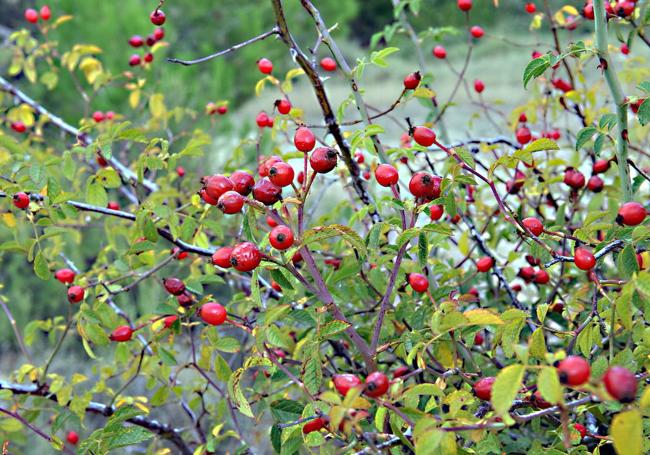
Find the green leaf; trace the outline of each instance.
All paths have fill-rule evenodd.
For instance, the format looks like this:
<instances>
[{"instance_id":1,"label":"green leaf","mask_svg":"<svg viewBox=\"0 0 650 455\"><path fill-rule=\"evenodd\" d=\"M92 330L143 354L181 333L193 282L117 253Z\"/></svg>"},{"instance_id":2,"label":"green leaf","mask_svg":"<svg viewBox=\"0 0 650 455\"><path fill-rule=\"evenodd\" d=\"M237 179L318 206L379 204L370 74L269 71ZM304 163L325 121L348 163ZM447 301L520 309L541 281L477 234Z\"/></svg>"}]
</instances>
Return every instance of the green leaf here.
<instances>
[{"instance_id":1,"label":"green leaf","mask_svg":"<svg viewBox=\"0 0 650 455\"><path fill-rule=\"evenodd\" d=\"M525 371L525 365L509 365L501 370L497 376L492 388L492 392L491 401L494 411L501 416L506 415L518 393Z\"/></svg>"},{"instance_id":2,"label":"green leaf","mask_svg":"<svg viewBox=\"0 0 650 455\"><path fill-rule=\"evenodd\" d=\"M584 128L578 132L576 140L576 151L578 151L596 134L597 130L595 127L590 126L585 128Z\"/></svg>"},{"instance_id":3,"label":"green leaf","mask_svg":"<svg viewBox=\"0 0 650 455\"><path fill-rule=\"evenodd\" d=\"M270 408L271 408L271 412L276 420L280 422L285 422L294 421L300 418L304 409L304 405L296 401L285 399L281 399L271 403Z\"/></svg>"},{"instance_id":4,"label":"green leaf","mask_svg":"<svg viewBox=\"0 0 650 455\"><path fill-rule=\"evenodd\" d=\"M385 62L385 58L394 53L399 51L399 48L393 47L388 47L381 50L373 52L371 55L371 62L376 65L382 67L388 67L387 63Z\"/></svg>"},{"instance_id":5,"label":"green leaf","mask_svg":"<svg viewBox=\"0 0 650 455\"><path fill-rule=\"evenodd\" d=\"M475 161L473 156L471 152L466 149L462 147L456 147L458 148L454 148L454 152L468 165L473 168L475 167Z\"/></svg>"},{"instance_id":6,"label":"green leaf","mask_svg":"<svg viewBox=\"0 0 650 455\"><path fill-rule=\"evenodd\" d=\"M528 63L524 71L523 80L524 88L526 88L528 84L531 80L540 76L550 67L550 59L548 55L546 55L537 58Z\"/></svg>"},{"instance_id":7,"label":"green leaf","mask_svg":"<svg viewBox=\"0 0 650 455\"><path fill-rule=\"evenodd\" d=\"M110 167L101 169L97 172L95 181L102 185L105 188L118 188L122 183L119 175L116 170Z\"/></svg>"},{"instance_id":8,"label":"green leaf","mask_svg":"<svg viewBox=\"0 0 650 455\"><path fill-rule=\"evenodd\" d=\"M637 113L638 119L642 126L644 126L650 122L650 98L646 98L639 108L638 112Z\"/></svg>"},{"instance_id":9,"label":"green leaf","mask_svg":"<svg viewBox=\"0 0 650 455\"><path fill-rule=\"evenodd\" d=\"M239 351L241 347L240 341L233 337L229 337L225 336L227 337L222 337L217 340L213 345L215 349L223 352L234 353Z\"/></svg>"},{"instance_id":10,"label":"green leaf","mask_svg":"<svg viewBox=\"0 0 650 455\"><path fill-rule=\"evenodd\" d=\"M259 273L257 269L253 273L250 283L251 296L255 305L259 308L263 307L261 299L260 287L259 278Z\"/></svg>"},{"instance_id":11,"label":"green leaf","mask_svg":"<svg viewBox=\"0 0 650 455\"><path fill-rule=\"evenodd\" d=\"M272 425L270 432L270 438L272 446L276 453L280 453L282 446L282 429L280 429L278 425Z\"/></svg>"},{"instance_id":12,"label":"green leaf","mask_svg":"<svg viewBox=\"0 0 650 455\"><path fill-rule=\"evenodd\" d=\"M93 181L87 185L86 194L86 201L90 204L95 205L101 207L106 207L108 203L108 194L103 186Z\"/></svg>"},{"instance_id":13,"label":"green leaf","mask_svg":"<svg viewBox=\"0 0 650 455\"><path fill-rule=\"evenodd\" d=\"M333 336L346 330L351 325L345 321L339 320L333 320L324 325L320 330L320 338L324 340L328 339Z\"/></svg>"},{"instance_id":14,"label":"green leaf","mask_svg":"<svg viewBox=\"0 0 650 455\"><path fill-rule=\"evenodd\" d=\"M524 153L532 153L541 151L554 150L558 150L560 149L556 142L548 138L540 138L531 143L526 147L523 150ZM515 152L514 156L517 156L517 152Z\"/></svg>"},{"instance_id":15,"label":"green leaf","mask_svg":"<svg viewBox=\"0 0 650 455\"><path fill-rule=\"evenodd\" d=\"M301 374L303 382L307 390L312 394L318 393L322 382L322 373L320 357L317 349L314 350L313 354L308 357L303 364Z\"/></svg>"},{"instance_id":16,"label":"green leaf","mask_svg":"<svg viewBox=\"0 0 650 455\"><path fill-rule=\"evenodd\" d=\"M618 269L622 276L622 278L627 278L631 277L633 273L637 272L639 269L635 250L631 244L628 244L621 252L618 256L617 261Z\"/></svg>"},{"instance_id":17,"label":"green leaf","mask_svg":"<svg viewBox=\"0 0 650 455\"><path fill-rule=\"evenodd\" d=\"M41 251L39 251L36 256L33 264L35 273L40 279L44 280L48 280L51 275L48 263L44 256L43 256Z\"/></svg>"},{"instance_id":18,"label":"green leaf","mask_svg":"<svg viewBox=\"0 0 650 455\"><path fill-rule=\"evenodd\" d=\"M427 238L425 234L421 232L418 239L418 258L420 267L424 268L427 264L428 252L428 242Z\"/></svg>"},{"instance_id":19,"label":"green leaf","mask_svg":"<svg viewBox=\"0 0 650 455\"><path fill-rule=\"evenodd\" d=\"M144 428L136 426L130 426L122 428L108 440L108 449L112 450L123 447L139 444L153 438L153 434Z\"/></svg>"},{"instance_id":20,"label":"green leaf","mask_svg":"<svg viewBox=\"0 0 650 455\"><path fill-rule=\"evenodd\" d=\"M293 286L291 283L280 269L271 269L270 272L272 279L278 283L283 290L287 289L294 290Z\"/></svg>"},{"instance_id":21,"label":"green leaf","mask_svg":"<svg viewBox=\"0 0 650 455\"><path fill-rule=\"evenodd\" d=\"M629 411L620 413L615 416L612 421L610 434L613 440L616 452L620 455L634 455L643 453L643 431L642 418L639 410L635 409Z\"/></svg>"},{"instance_id":22,"label":"green leaf","mask_svg":"<svg viewBox=\"0 0 650 455\"><path fill-rule=\"evenodd\" d=\"M367 250L363 240L355 231L348 227L338 224L334 224L332 225L315 227L305 232L303 239L303 245L307 245L313 243L322 241L334 237L341 236L343 240L355 249L361 257L367 256Z\"/></svg>"},{"instance_id":23,"label":"green leaf","mask_svg":"<svg viewBox=\"0 0 650 455\"><path fill-rule=\"evenodd\" d=\"M562 395L563 389L560 383L557 371L554 367L543 367L538 377L537 385L543 399L554 405L563 402L563 398Z\"/></svg>"}]
</instances>

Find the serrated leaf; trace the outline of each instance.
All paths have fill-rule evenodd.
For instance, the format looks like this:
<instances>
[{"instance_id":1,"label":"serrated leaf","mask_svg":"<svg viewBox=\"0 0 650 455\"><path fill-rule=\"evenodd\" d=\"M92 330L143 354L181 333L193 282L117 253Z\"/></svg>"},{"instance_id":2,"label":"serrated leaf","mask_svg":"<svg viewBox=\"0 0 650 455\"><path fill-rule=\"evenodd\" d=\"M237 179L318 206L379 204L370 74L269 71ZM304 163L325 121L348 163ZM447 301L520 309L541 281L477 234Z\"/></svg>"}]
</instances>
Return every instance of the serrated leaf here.
<instances>
[{"instance_id":1,"label":"serrated leaf","mask_svg":"<svg viewBox=\"0 0 650 455\"><path fill-rule=\"evenodd\" d=\"M526 88L529 82L533 79L538 77L544 73L550 66L550 60L548 56L541 56L529 62L524 71L523 80L524 88Z\"/></svg>"},{"instance_id":2,"label":"serrated leaf","mask_svg":"<svg viewBox=\"0 0 650 455\"><path fill-rule=\"evenodd\" d=\"M372 63L378 66L383 67L388 67L387 63L385 62L385 58L394 53L399 51L399 48L393 47L388 47L381 50L372 52L370 59Z\"/></svg>"},{"instance_id":3,"label":"serrated leaf","mask_svg":"<svg viewBox=\"0 0 650 455\"><path fill-rule=\"evenodd\" d=\"M345 321L339 320L333 320L324 325L320 330L320 338L325 340L332 336L345 331L351 325Z\"/></svg>"},{"instance_id":4,"label":"serrated leaf","mask_svg":"<svg viewBox=\"0 0 650 455\"><path fill-rule=\"evenodd\" d=\"M454 149L454 151L466 164L473 168L475 167L475 161L473 156L471 152L465 148L463 147L458 147Z\"/></svg>"},{"instance_id":5,"label":"serrated leaf","mask_svg":"<svg viewBox=\"0 0 650 455\"><path fill-rule=\"evenodd\" d=\"M294 421L300 418L304 409L304 405L296 401L285 399L281 399L271 403L270 406L271 412L276 420L280 422L285 422Z\"/></svg>"},{"instance_id":6,"label":"serrated leaf","mask_svg":"<svg viewBox=\"0 0 650 455\"><path fill-rule=\"evenodd\" d=\"M327 239L339 236L358 252L359 256L363 258L367 256L367 250L363 239L352 229L346 226L338 224L334 224L332 225L315 227L305 232L302 245L307 245L316 242L320 242Z\"/></svg>"},{"instance_id":7,"label":"serrated leaf","mask_svg":"<svg viewBox=\"0 0 650 455\"><path fill-rule=\"evenodd\" d=\"M491 404L494 410L498 415L505 416L511 407L513 401L516 397L522 382L525 371L525 365L509 365L501 370L497 376L492 388Z\"/></svg>"},{"instance_id":8,"label":"serrated leaf","mask_svg":"<svg viewBox=\"0 0 650 455\"><path fill-rule=\"evenodd\" d=\"M426 236L424 233L420 233L418 240L418 259L420 267L424 268L427 264L428 252L428 241Z\"/></svg>"},{"instance_id":9,"label":"serrated leaf","mask_svg":"<svg viewBox=\"0 0 650 455\"><path fill-rule=\"evenodd\" d=\"M548 138L540 138L531 143L523 149L523 153L532 153L541 151L558 150L560 149L556 142Z\"/></svg>"},{"instance_id":10,"label":"serrated leaf","mask_svg":"<svg viewBox=\"0 0 650 455\"><path fill-rule=\"evenodd\" d=\"M303 364L301 375L306 389L312 394L318 393L322 382L322 371L320 357L317 350L314 350L314 354L308 357Z\"/></svg>"},{"instance_id":11,"label":"serrated leaf","mask_svg":"<svg viewBox=\"0 0 650 455\"><path fill-rule=\"evenodd\" d=\"M117 431L108 441L108 449L113 450L122 447L130 446L146 442L155 435L144 428L136 426L127 426L129 427L124 427Z\"/></svg>"},{"instance_id":12,"label":"serrated leaf","mask_svg":"<svg viewBox=\"0 0 650 455\"><path fill-rule=\"evenodd\" d=\"M106 191L103 186L95 182L93 182L88 184L86 192L86 201L90 204L95 205L101 207L106 207L108 203L108 195Z\"/></svg>"},{"instance_id":13,"label":"serrated leaf","mask_svg":"<svg viewBox=\"0 0 650 455\"><path fill-rule=\"evenodd\" d=\"M576 139L576 145L575 149L578 151L596 134L597 130L595 127L591 126L584 128L578 132Z\"/></svg>"},{"instance_id":14,"label":"serrated leaf","mask_svg":"<svg viewBox=\"0 0 650 455\"><path fill-rule=\"evenodd\" d=\"M469 321L469 325L500 325L504 324L504 322L497 313L491 310L485 309L473 309L463 313L463 316Z\"/></svg>"}]
</instances>

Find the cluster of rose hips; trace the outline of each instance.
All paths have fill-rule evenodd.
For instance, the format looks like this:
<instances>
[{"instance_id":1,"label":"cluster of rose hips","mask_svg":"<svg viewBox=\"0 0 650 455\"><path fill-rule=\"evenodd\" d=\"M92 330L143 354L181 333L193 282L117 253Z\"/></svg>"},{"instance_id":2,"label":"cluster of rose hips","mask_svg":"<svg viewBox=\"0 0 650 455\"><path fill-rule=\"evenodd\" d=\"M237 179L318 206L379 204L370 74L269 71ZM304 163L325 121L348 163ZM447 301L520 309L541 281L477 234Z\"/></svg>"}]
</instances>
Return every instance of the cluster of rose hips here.
<instances>
[{"instance_id":1,"label":"cluster of rose hips","mask_svg":"<svg viewBox=\"0 0 650 455\"><path fill-rule=\"evenodd\" d=\"M128 40L128 44L132 47L136 49L146 46L150 47L165 38L165 33L164 28L160 27L165 23L166 18L165 13L160 9L158 8L151 13L150 18L151 23L157 26L152 33L145 38L139 35L134 35ZM146 51L143 56L133 53L129 59L129 65L133 67L141 65L143 63L151 63L155 57L151 51Z\"/></svg>"},{"instance_id":2,"label":"cluster of rose hips","mask_svg":"<svg viewBox=\"0 0 650 455\"><path fill-rule=\"evenodd\" d=\"M39 19L44 21L48 21L51 17L51 11L49 5L43 5L38 12L35 9L31 8L26 9L24 13L25 20L30 23L34 24L38 23Z\"/></svg>"},{"instance_id":3,"label":"cluster of rose hips","mask_svg":"<svg viewBox=\"0 0 650 455\"><path fill-rule=\"evenodd\" d=\"M616 400L622 403L629 403L634 401L636 397L638 381L635 375L629 369L619 366L610 366L601 379L607 393ZM569 356L557 363L556 368L560 382L565 385L576 388L584 386L590 381L591 373L589 362L580 356ZM490 401L492 396L492 388L496 377L484 377L475 383L473 387L474 394L481 400ZM538 390L528 398L533 406L544 409L555 405L544 400Z\"/></svg>"},{"instance_id":4,"label":"cluster of rose hips","mask_svg":"<svg viewBox=\"0 0 650 455\"><path fill-rule=\"evenodd\" d=\"M264 111L261 111L256 117L255 121L259 128L272 128L274 124L274 119ZM292 109L292 105L288 99L284 98L275 100L274 107L280 115L288 115ZM273 62L267 58L262 58L257 61L258 70L265 75L270 75L273 71ZM334 72L337 68L336 61L330 57L325 57L319 62L322 69L328 72Z\"/></svg>"},{"instance_id":5,"label":"cluster of rose hips","mask_svg":"<svg viewBox=\"0 0 650 455\"><path fill-rule=\"evenodd\" d=\"M105 113L101 111L95 111L92 115L92 117L95 123L101 123L105 121L110 121L114 119L116 114L112 111L105 112Z\"/></svg>"},{"instance_id":6,"label":"cluster of rose hips","mask_svg":"<svg viewBox=\"0 0 650 455\"><path fill-rule=\"evenodd\" d=\"M228 112L228 107L226 103L221 103L217 104L213 102L210 102L206 104L205 110L208 115L213 115L215 114L224 115Z\"/></svg>"},{"instance_id":7,"label":"cluster of rose hips","mask_svg":"<svg viewBox=\"0 0 650 455\"><path fill-rule=\"evenodd\" d=\"M613 3L607 0L600 0L603 1L607 17L607 19L618 17L625 18L632 16L635 10L637 1L635 0L620 0ZM591 21L595 19L594 13L593 0L587 0L582 10L582 16Z\"/></svg>"}]
</instances>

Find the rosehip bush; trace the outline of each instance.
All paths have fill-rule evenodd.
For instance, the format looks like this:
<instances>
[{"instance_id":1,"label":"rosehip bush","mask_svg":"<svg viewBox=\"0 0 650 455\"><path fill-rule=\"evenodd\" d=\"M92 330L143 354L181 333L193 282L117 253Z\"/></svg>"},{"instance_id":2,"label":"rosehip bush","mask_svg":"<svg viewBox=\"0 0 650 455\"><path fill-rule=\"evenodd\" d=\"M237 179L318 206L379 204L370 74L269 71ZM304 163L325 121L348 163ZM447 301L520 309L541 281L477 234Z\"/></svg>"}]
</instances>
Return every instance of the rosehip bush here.
<instances>
[{"instance_id":1,"label":"rosehip bush","mask_svg":"<svg viewBox=\"0 0 650 455\"><path fill-rule=\"evenodd\" d=\"M37 298L63 302L61 312L19 327L11 312L27 302L0 300L17 346L0 375L0 435L4 452L24 453L45 442L58 452L104 454L130 446L137 453L407 453L601 453L638 454L650 452L650 326L650 231L648 224L650 85L648 66L650 10L646 2L523 2L518 12L530 23L531 37L500 38L487 22L479 25L473 0L451 1L459 28L417 30L421 1L393 1L395 20L373 36L367 55L350 55L339 48L337 18L321 13L311 0L294 2L302 22L287 21L286 1L271 0L266 32L203 58L164 60L166 31L183 11L162 0L153 2L141 28L124 37L124 60L118 69L104 63L100 43L64 47L50 35L76 19L50 6L25 8L23 27L8 36L9 62L0 78L0 184L2 259L20 256L55 292ZM241 90L272 92L271 103L261 103L227 148L220 142L218 170L206 152L214 135L200 120L216 129L236 112L227 99L198 106L171 105L155 84L160 74L178 74L191 65L208 72L213 58L240 59L263 39L279 51L244 62L259 83ZM474 48L513 42L532 58L520 70L527 101L508 112L470 65ZM73 78L81 121L69 121L48 109L48 94L63 76ZM365 102L366 71L383 72L399 51L409 64L398 63L400 78L382 78L382 91L394 98L386 107ZM130 108L121 112L98 105L97 96L105 91L127 97ZM466 125L453 125L448 114L460 108L472 110ZM456 81L451 89L437 85L436 74L447 69ZM350 91L337 105L330 94L333 83ZM473 134L476 118L494 130L491 136ZM299 43L294 32L308 25L314 40ZM294 96L295 83L310 87L314 98ZM394 44L400 34L408 37L410 49L398 49ZM493 71L507 70L495 52ZM75 350L85 361L75 362L66 357ZM3 270L3 287L12 286L11 276Z\"/></svg>"}]
</instances>

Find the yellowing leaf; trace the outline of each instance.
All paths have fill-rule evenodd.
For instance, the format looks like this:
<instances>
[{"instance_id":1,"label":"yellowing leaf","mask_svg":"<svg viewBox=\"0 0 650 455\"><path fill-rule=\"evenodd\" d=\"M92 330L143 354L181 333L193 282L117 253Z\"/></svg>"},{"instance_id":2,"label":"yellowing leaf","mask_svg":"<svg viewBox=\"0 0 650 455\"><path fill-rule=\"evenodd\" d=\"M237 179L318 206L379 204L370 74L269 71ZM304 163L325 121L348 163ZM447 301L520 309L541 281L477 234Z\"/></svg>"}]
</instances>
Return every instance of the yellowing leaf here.
<instances>
[{"instance_id":1,"label":"yellowing leaf","mask_svg":"<svg viewBox=\"0 0 650 455\"><path fill-rule=\"evenodd\" d=\"M492 406L495 412L502 416L506 415L518 393L525 371L525 365L510 365L501 370L497 376L492 388L492 395L491 400Z\"/></svg>"},{"instance_id":2,"label":"yellowing leaf","mask_svg":"<svg viewBox=\"0 0 650 455\"><path fill-rule=\"evenodd\" d=\"M103 72L103 67L100 61L92 57L86 57L81 61L79 65L79 69L83 72L87 80L90 84L94 83L97 79Z\"/></svg>"},{"instance_id":3,"label":"yellowing leaf","mask_svg":"<svg viewBox=\"0 0 650 455\"><path fill-rule=\"evenodd\" d=\"M494 312L490 310L486 309L473 309L463 313L463 316L468 319L470 325L501 325L505 322Z\"/></svg>"},{"instance_id":4,"label":"yellowing leaf","mask_svg":"<svg viewBox=\"0 0 650 455\"><path fill-rule=\"evenodd\" d=\"M304 74L304 70L300 68L296 68L288 71L285 77L285 80L289 80L296 77Z\"/></svg>"},{"instance_id":5,"label":"yellowing leaf","mask_svg":"<svg viewBox=\"0 0 650 455\"><path fill-rule=\"evenodd\" d=\"M164 102L164 94L155 94L150 97L149 104L150 111L153 117L158 118L162 117L165 114L166 110Z\"/></svg>"},{"instance_id":6,"label":"yellowing leaf","mask_svg":"<svg viewBox=\"0 0 650 455\"><path fill-rule=\"evenodd\" d=\"M613 440L616 452L620 455L630 455L641 454L643 449L643 435L642 420L640 412L636 409L620 413L615 416L612 421L610 434Z\"/></svg>"},{"instance_id":7,"label":"yellowing leaf","mask_svg":"<svg viewBox=\"0 0 650 455\"><path fill-rule=\"evenodd\" d=\"M264 88L266 82L266 78L263 78L256 83L255 88L255 94L256 96L260 96L261 93Z\"/></svg>"},{"instance_id":8,"label":"yellowing leaf","mask_svg":"<svg viewBox=\"0 0 650 455\"><path fill-rule=\"evenodd\" d=\"M138 106L140 98L140 90L134 90L130 93L129 98L129 103L130 107L134 109Z\"/></svg>"},{"instance_id":9,"label":"yellowing leaf","mask_svg":"<svg viewBox=\"0 0 650 455\"><path fill-rule=\"evenodd\" d=\"M571 5L566 5L561 8L561 11L563 11L571 15L578 16L579 14L578 10L573 6Z\"/></svg>"},{"instance_id":10,"label":"yellowing leaf","mask_svg":"<svg viewBox=\"0 0 650 455\"><path fill-rule=\"evenodd\" d=\"M413 96L421 98L432 98L436 96L436 93L432 90L428 88L424 87L419 87L413 92Z\"/></svg>"},{"instance_id":11,"label":"yellowing leaf","mask_svg":"<svg viewBox=\"0 0 650 455\"><path fill-rule=\"evenodd\" d=\"M544 359L547 352L543 330L541 327L534 331L529 341L529 351L532 356L538 359Z\"/></svg>"},{"instance_id":12,"label":"yellowing leaf","mask_svg":"<svg viewBox=\"0 0 650 455\"><path fill-rule=\"evenodd\" d=\"M16 219L12 212L7 212L2 214L2 219L4 223L7 227L12 228L16 227Z\"/></svg>"}]
</instances>

